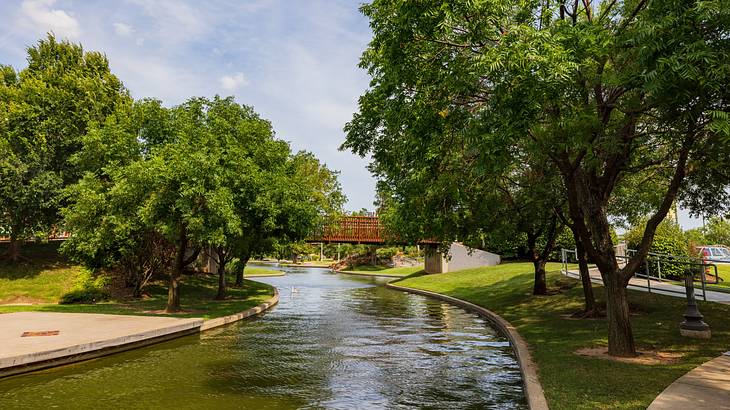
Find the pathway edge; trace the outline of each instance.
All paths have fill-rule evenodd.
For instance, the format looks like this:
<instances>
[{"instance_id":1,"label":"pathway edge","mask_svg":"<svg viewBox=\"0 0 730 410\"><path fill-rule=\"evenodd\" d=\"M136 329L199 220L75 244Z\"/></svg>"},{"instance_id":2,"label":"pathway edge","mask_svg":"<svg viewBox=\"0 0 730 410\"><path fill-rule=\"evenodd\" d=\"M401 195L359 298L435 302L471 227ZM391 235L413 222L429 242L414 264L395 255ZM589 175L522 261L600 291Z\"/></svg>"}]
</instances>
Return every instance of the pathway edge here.
<instances>
[{"instance_id":1,"label":"pathway edge","mask_svg":"<svg viewBox=\"0 0 730 410\"><path fill-rule=\"evenodd\" d=\"M388 288L421 295L441 300L466 309L476 313L488 320L507 336L516 355L522 376L525 394L530 410L545 410L549 409L545 395L537 373L537 366L532 359L528 344L525 341L519 334L514 326L497 314L487 309L467 301L442 294L419 289L401 286L395 284L391 282L386 284Z\"/></svg>"},{"instance_id":2,"label":"pathway edge","mask_svg":"<svg viewBox=\"0 0 730 410\"><path fill-rule=\"evenodd\" d=\"M124 336L71 346L47 352L37 352L9 359L13 364L0 367L0 378L12 376L89 360L121 352L135 349L194 334L199 334L207 330L223 326L232 323L263 313L278 303L279 299L278 289L270 284L275 294L264 302L256 306L235 314L206 320L199 318L190 318L179 324ZM40 360L28 361L33 356L40 357Z\"/></svg>"},{"instance_id":3,"label":"pathway edge","mask_svg":"<svg viewBox=\"0 0 730 410\"><path fill-rule=\"evenodd\" d=\"M205 320L203 322L200 327L200 332L226 325L232 323L257 315L266 311L277 304L279 301L279 294L278 290L275 286L271 286L274 290L274 295L261 304L241 312L226 316Z\"/></svg>"}]
</instances>

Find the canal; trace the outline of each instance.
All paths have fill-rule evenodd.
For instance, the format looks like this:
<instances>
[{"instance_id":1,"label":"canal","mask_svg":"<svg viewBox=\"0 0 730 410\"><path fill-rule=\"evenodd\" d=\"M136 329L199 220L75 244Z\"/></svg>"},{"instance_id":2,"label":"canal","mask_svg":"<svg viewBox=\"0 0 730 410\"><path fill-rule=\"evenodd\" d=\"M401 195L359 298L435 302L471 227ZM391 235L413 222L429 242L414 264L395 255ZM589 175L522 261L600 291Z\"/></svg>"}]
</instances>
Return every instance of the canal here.
<instances>
[{"instance_id":1,"label":"canal","mask_svg":"<svg viewBox=\"0 0 730 410\"><path fill-rule=\"evenodd\" d=\"M117 408L160 409L396 409L504 409L527 408L519 368L508 341L478 316L438 301L385 288L380 279L336 274L324 269L282 268L288 275L257 279L279 287L281 303L262 316L192 336L102 358L0 381L0 409L112 409Z\"/></svg>"}]
</instances>

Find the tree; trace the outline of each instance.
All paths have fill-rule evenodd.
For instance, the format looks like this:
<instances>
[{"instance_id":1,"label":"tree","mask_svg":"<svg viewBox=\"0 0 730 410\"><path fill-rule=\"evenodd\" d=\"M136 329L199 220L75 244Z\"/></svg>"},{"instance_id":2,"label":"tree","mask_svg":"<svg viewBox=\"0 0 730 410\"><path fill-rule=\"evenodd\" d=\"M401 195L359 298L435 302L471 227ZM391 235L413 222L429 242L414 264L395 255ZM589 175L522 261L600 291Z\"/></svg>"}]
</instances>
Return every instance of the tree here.
<instances>
[{"instance_id":1,"label":"tree","mask_svg":"<svg viewBox=\"0 0 730 410\"><path fill-rule=\"evenodd\" d=\"M433 2L376 1L362 8L371 20L374 37L361 62L373 77L370 90L360 98L360 108L348 130L348 146L361 153L373 153L376 173L391 173L387 156L382 162L377 154L391 150L406 156L404 171L421 170L438 144L453 144L452 135L463 135L461 149L496 155L520 153L520 149L545 157L558 169L566 194L568 215L589 258L598 265L606 289L609 354L628 357L636 354L625 288L647 254L655 232L676 199L693 209L721 209L727 205L727 187L728 139L730 132L728 108L728 43L726 34L730 13L721 1L684 1L518 2ZM637 253L620 268L611 241L610 204L632 175L646 173L648 168L654 171L654 178L662 188L655 198ZM449 188L449 196L457 195L458 188ZM397 195L414 196L416 192L401 192Z\"/></svg>"},{"instance_id":2,"label":"tree","mask_svg":"<svg viewBox=\"0 0 730 410\"><path fill-rule=\"evenodd\" d=\"M126 285L133 289L132 296L139 297L146 283L155 275L166 274L174 259L174 250L164 237L149 227L141 220L137 200L146 194L145 186L129 186L125 189L120 189L123 170L135 162L144 160L152 149L169 137L169 112L156 100L145 100L129 104L119 105L113 114L107 117L103 123L92 126L87 134L82 137L82 148L70 158L70 164L83 173L78 182L63 189L67 205L62 209L63 225L73 233L61 246L62 252L73 260L82 264L92 271L108 270L121 277Z\"/></svg>"},{"instance_id":3,"label":"tree","mask_svg":"<svg viewBox=\"0 0 730 410\"><path fill-rule=\"evenodd\" d=\"M705 240L709 242L705 244L720 244L730 246L730 223L727 219L719 217L710 218L704 229ZM702 245L705 243L698 243L695 245Z\"/></svg>"},{"instance_id":4,"label":"tree","mask_svg":"<svg viewBox=\"0 0 730 410\"><path fill-rule=\"evenodd\" d=\"M0 66L0 120L5 150L8 154L1 164L0 195L0 224L10 230L10 243L8 257L11 261L18 261L22 241L37 234L47 233L52 225L58 222L58 210L62 203L58 195L62 188L78 180L79 173L67 160L81 147L81 138L92 124L103 122L105 117L113 112L116 106L130 101L128 93L118 78L111 74L106 56L97 52L84 52L81 46L64 41L58 42L51 34L28 49L28 66L17 74L11 67Z\"/></svg>"}]
</instances>

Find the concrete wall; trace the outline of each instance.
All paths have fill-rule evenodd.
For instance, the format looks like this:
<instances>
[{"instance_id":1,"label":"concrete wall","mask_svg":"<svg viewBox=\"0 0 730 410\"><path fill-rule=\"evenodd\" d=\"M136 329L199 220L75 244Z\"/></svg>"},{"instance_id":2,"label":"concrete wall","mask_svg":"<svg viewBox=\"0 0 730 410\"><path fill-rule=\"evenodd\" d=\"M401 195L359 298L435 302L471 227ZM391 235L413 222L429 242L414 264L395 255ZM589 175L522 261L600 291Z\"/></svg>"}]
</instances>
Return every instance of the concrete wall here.
<instances>
[{"instance_id":1,"label":"concrete wall","mask_svg":"<svg viewBox=\"0 0 730 410\"><path fill-rule=\"evenodd\" d=\"M478 267L498 265L501 261L500 255L485 251L471 248L459 243L452 243L449 252L448 258L446 258L433 247L426 247L425 264L425 271L428 273L443 273Z\"/></svg>"},{"instance_id":2,"label":"concrete wall","mask_svg":"<svg viewBox=\"0 0 730 410\"><path fill-rule=\"evenodd\" d=\"M448 271L454 271L485 266L491 266L498 265L501 261L500 255L485 251L471 248L459 243L453 243L450 248L449 253L450 258L448 262Z\"/></svg>"}]
</instances>

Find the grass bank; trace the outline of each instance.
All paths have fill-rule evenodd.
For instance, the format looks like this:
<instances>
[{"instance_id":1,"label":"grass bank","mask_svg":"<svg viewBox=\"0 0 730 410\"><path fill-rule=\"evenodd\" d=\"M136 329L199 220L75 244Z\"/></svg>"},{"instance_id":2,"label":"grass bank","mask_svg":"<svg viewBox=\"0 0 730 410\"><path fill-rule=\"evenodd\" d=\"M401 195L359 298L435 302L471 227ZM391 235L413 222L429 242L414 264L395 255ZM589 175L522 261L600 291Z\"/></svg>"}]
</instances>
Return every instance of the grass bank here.
<instances>
[{"instance_id":1,"label":"grass bank","mask_svg":"<svg viewBox=\"0 0 730 410\"><path fill-rule=\"evenodd\" d=\"M282 276L286 274L283 271L274 269L266 268L258 266L249 266L251 265L245 267L244 272L244 277L255 277L260 276L258 277L275 276Z\"/></svg>"},{"instance_id":2,"label":"grass bank","mask_svg":"<svg viewBox=\"0 0 730 410\"><path fill-rule=\"evenodd\" d=\"M686 339L680 336L678 328L686 303L684 299L629 290L629 300L633 312L632 321L635 338L639 348L680 354L681 358L673 363L651 365L626 363L591 357L579 356L575 352L583 347L607 346L607 332L605 320L588 319L576 320L567 317L582 308L582 291L579 281L561 276L558 272L559 264L548 264L548 284L555 294L537 297L531 295L533 277L531 263L511 263L496 266L436 275L416 275L398 281L398 285L433 291L469 301L494 311L513 324L530 346L551 409L644 409L666 387L689 370L727 350L727 343L730 338L730 306L707 302L699 302L701 311L712 328L713 335L711 340ZM604 301L603 288L594 284L597 298Z\"/></svg>"},{"instance_id":3,"label":"grass bank","mask_svg":"<svg viewBox=\"0 0 730 410\"><path fill-rule=\"evenodd\" d=\"M351 269L340 272L343 273L348 273L365 274L378 275L391 276L404 277L423 270L423 267L398 267L390 268L381 266L365 265L359 265Z\"/></svg>"},{"instance_id":4,"label":"grass bank","mask_svg":"<svg viewBox=\"0 0 730 410\"><path fill-rule=\"evenodd\" d=\"M73 304L61 305L57 304L61 297L73 289L78 277L85 270L81 266L70 263L58 255L57 244L31 244L25 250L26 260L18 264L0 263L0 313L23 311L38 311L143 315L159 315L172 316L160 312L165 309L167 298L167 285L163 282L152 283L145 288L147 295L141 299L101 302L93 304ZM217 291L217 275L198 274L194 276L184 276L181 288L181 302L184 312L173 315L177 317L202 317L208 319L237 313L260 304L273 295L274 289L269 285L246 280L243 288L229 288L228 299L221 301L213 300ZM246 269L246 276L284 273L272 269L260 268ZM234 277L229 277L229 283L233 283Z\"/></svg>"},{"instance_id":5,"label":"grass bank","mask_svg":"<svg viewBox=\"0 0 730 410\"><path fill-rule=\"evenodd\" d=\"M246 280L243 288L228 288L228 299L220 301L214 300L217 289L217 275L198 275L184 277L181 287L181 304L183 312L172 315L161 312L166 308L167 296L167 286L163 283L154 283L145 288L147 294L144 298L125 301L111 301L92 304L72 304L0 305L0 313L6 313L22 311L117 314L136 315L187 317L201 317L207 319L230 315L258 305L274 295L274 288L268 285L257 282Z\"/></svg>"},{"instance_id":6,"label":"grass bank","mask_svg":"<svg viewBox=\"0 0 730 410\"><path fill-rule=\"evenodd\" d=\"M302 267L323 268L327 268L337 261L334 260L326 260L322 261L308 261L299 263L287 262L280 263L280 266L293 267Z\"/></svg>"}]
</instances>

